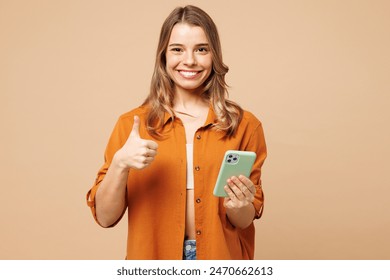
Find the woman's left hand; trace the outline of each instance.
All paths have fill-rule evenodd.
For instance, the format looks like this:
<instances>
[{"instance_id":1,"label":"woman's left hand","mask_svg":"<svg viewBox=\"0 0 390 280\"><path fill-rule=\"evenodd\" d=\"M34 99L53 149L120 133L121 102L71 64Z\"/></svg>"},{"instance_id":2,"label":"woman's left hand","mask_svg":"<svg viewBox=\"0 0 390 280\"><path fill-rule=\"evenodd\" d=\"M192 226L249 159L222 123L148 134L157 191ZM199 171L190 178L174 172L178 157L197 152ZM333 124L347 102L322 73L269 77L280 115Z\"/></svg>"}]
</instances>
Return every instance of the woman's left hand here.
<instances>
[{"instance_id":1,"label":"woman's left hand","mask_svg":"<svg viewBox=\"0 0 390 280\"><path fill-rule=\"evenodd\" d=\"M248 178L242 175L238 176L239 177L234 176L227 180L227 185L225 185L224 189L228 195L224 200L224 206L229 209L234 209L238 210L242 208L246 207L254 201L256 190L255 186L252 181Z\"/></svg>"}]
</instances>

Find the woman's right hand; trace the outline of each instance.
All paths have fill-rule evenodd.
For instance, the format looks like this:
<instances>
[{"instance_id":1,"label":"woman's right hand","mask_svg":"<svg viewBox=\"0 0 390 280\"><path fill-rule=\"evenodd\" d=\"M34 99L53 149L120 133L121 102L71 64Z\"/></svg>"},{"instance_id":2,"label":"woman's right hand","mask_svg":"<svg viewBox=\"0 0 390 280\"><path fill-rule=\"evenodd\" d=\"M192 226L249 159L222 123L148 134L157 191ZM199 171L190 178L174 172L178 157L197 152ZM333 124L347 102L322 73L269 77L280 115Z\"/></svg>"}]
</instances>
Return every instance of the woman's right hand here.
<instances>
[{"instance_id":1,"label":"woman's right hand","mask_svg":"<svg viewBox=\"0 0 390 280\"><path fill-rule=\"evenodd\" d=\"M138 116L134 116L134 123L130 134L126 142L122 148L117 151L115 155L113 160L120 168L127 169L131 168L136 169L142 169L146 167L152 163L157 153L158 145L157 143L151 140L141 139L139 132L140 120Z\"/></svg>"}]
</instances>

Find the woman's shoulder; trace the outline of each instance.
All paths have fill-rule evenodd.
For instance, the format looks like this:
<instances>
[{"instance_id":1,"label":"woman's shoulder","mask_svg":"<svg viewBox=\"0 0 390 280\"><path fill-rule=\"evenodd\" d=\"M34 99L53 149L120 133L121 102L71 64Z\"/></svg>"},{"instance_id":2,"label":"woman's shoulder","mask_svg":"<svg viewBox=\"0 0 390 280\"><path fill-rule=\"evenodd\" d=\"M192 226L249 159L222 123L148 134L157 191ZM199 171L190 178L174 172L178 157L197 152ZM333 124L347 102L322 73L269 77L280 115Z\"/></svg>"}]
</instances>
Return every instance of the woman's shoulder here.
<instances>
[{"instance_id":1,"label":"woman's shoulder","mask_svg":"<svg viewBox=\"0 0 390 280\"><path fill-rule=\"evenodd\" d=\"M242 122L243 122L254 125L255 126L260 125L262 124L259 118L253 113L249 111L245 110L243 110L243 115Z\"/></svg>"},{"instance_id":2,"label":"woman's shoulder","mask_svg":"<svg viewBox=\"0 0 390 280\"><path fill-rule=\"evenodd\" d=\"M125 121L129 120L133 121L134 117L135 116L137 115L141 120L145 118L147 114L148 111L147 108L143 105L140 106L132 109L131 110L124 113L119 116L119 121Z\"/></svg>"}]
</instances>

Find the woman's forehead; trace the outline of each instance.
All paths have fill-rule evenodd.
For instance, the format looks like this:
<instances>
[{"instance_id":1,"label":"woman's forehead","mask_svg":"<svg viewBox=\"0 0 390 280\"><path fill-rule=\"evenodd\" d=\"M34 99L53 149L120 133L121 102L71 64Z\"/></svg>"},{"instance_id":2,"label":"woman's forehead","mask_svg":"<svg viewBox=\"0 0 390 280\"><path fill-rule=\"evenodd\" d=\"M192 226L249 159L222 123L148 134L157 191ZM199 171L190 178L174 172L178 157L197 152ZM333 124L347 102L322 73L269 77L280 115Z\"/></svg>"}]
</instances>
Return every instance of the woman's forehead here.
<instances>
[{"instance_id":1,"label":"woman's forehead","mask_svg":"<svg viewBox=\"0 0 390 280\"><path fill-rule=\"evenodd\" d=\"M169 43L175 43L179 44L188 43L192 43L196 42L196 44L207 44L208 42L207 37L203 29L204 28L198 27L200 26L191 25L187 23L179 23L175 25L174 26L170 35Z\"/></svg>"}]
</instances>

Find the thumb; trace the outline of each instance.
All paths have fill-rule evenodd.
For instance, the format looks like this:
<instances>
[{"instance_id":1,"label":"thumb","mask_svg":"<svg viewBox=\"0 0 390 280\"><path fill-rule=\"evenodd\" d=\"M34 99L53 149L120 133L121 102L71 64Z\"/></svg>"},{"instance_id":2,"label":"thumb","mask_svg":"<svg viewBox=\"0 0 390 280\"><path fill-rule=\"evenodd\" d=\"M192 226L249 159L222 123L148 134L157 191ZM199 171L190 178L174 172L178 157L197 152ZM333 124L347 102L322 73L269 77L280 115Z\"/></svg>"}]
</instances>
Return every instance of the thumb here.
<instances>
[{"instance_id":1,"label":"thumb","mask_svg":"<svg viewBox=\"0 0 390 280\"><path fill-rule=\"evenodd\" d=\"M131 133L131 136L134 136L140 138L139 130L140 124L140 120L138 116L134 116L134 121Z\"/></svg>"}]
</instances>

